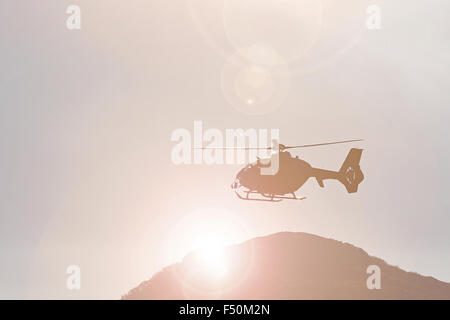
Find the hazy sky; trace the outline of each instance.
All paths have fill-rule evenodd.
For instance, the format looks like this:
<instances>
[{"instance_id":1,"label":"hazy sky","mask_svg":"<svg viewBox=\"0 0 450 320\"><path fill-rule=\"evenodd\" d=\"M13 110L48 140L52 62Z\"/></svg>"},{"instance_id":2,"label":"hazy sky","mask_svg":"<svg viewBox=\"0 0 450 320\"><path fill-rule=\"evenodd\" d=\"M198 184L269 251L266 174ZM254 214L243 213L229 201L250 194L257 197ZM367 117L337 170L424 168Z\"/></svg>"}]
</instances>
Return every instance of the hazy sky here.
<instances>
[{"instance_id":1,"label":"hazy sky","mask_svg":"<svg viewBox=\"0 0 450 320\"><path fill-rule=\"evenodd\" d=\"M165 266L176 261L212 235L226 243L242 242L253 237L283 231L302 231L349 242L395 266L450 282L449 190L450 186L449 118L450 80L449 1L311 0L155 0L39 1L9 0L0 3L0 298L117 298ZM308 197L302 202L260 203L240 201L229 187L240 165L174 165L171 161L171 133L178 128L193 129L193 120L201 120L206 128L232 128L279 129L282 144L302 144L364 138L364 143L297 150L293 152L316 167L338 170L351 146L364 148L361 165L365 178L356 194L348 194L340 183L330 180L322 190L312 178L297 194ZM72 264L81 266L82 290L72 292L66 288L66 267ZM81 30L66 29L66 9L70 3L81 6ZM381 8L381 30L366 29L366 8L373 3Z\"/></svg>"}]
</instances>

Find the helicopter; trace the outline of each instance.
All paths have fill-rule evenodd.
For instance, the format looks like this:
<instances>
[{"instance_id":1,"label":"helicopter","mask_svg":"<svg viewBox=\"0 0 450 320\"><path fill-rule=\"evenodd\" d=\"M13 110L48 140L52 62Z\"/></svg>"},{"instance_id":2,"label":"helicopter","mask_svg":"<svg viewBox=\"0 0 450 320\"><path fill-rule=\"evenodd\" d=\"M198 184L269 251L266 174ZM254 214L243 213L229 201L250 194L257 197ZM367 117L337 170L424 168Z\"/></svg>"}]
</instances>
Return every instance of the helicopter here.
<instances>
[{"instance_id":1,"label":"helicopter","mask_svg":"<svg viewBox=\"0 0 450 320\"><path fill-rule=\"evenodd\" d=\"M361 141L364 141L361 138L356 140L349 140L306 145L288 146L281 144L275 144L271 147L261 148L240 148L245 150L256 149L275 150L270 159L263 159L258 158L256 162L251 163L247 165L238 172L234 181L231 185L239 199L245 200L260 201L278 202L284 199L295 200L303 200L307 198L298 196L294 193L303 186L310 177L315 178L320 187L324 187L324 180L333 179L340 181L345 187L348 193L353 193L357 192L359 184L363 181L364 177L359 165L363 149L351 148L339 171L326 170L312 167L310 164L296 156L292 156L286 149L303 148ZM269 168L277 155L278 167L275 174L262 174L262 168ZM253 198L251 195L257 195Z\"/></svg>"}]
</instances>

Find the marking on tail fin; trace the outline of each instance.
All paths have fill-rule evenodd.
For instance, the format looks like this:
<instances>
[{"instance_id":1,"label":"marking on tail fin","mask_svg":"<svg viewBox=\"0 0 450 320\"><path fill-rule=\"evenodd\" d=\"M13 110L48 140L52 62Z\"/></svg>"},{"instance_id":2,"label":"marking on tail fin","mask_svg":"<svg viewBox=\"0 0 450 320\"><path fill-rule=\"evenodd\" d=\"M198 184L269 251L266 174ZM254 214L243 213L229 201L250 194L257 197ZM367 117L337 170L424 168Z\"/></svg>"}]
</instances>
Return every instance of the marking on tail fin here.
<instances>
[{"instance_id":1,"label":"marking on tail fin","mask_svg":"<svg viewBox=\"0 0 450 320\"><path fill-rule=\"evenodd\" d=\"M357 192L358 186L363 180L364 176L360 168L359 164L362 154L363 149L352 148L348 154L339 172L341 176L339 180L343 183L349 193Z\"/></svg>"},{"instance_id":2,"label":"marking on tail fin","mask_svg":"<svg viewBox=\"0 0 450 320\"><path fill-rule=\"evenodd\" d=\"M359 167L359 164L362 154L363 149L360 149L352 148L349 152L344 162L341 167L340 172L343 173L345 172L348 167L353 167L351 166L358 165Z\"/></svg>"}]
</instances>

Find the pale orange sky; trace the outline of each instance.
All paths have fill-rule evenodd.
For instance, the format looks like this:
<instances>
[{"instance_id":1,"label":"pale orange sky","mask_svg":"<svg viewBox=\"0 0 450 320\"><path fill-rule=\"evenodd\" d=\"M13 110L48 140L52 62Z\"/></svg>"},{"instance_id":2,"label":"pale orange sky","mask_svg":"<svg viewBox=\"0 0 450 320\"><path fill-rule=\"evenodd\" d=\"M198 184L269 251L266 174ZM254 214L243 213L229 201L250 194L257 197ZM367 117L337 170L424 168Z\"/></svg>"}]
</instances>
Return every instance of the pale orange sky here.
<instances>
[{"instance_id":1,"label":"pale orange sky","mask_svg":"<svg viewBox=\"0 0 450 320\"><path fill-rule=\"evenodd\" d=\"M0 232L2 259L0 266L0 298L117 298L165 266L177 260L195 247L197 238L219 237L226 243L242 242L253 237L283 231L302 231L349 242L401 268L450 282L448 191L449 187L448 116L449 25L447 19L448 1L383 0L315 1L230 0L120 1L76 1L82 11L82 30L67 31L65 9L72 1L48 0L36 2L10 0L0 3L1 48L0 107ZM365 178L357 194L348 194L340 183L331 181L322 190L312 178L297 194L308 197L303 202L259 203L239 201L229 187L240 166L174 166L170 159L172 131L180 127L192 130L194 120L202 120L206 128L234 128L279 129L282 144L302 144L364 138L363 143L298 150L293 152L316 167L338 170L351 146L364 148L361 165ZM240 80L249 78L241 71L255 63L254 47L265 49L269 56L254 81L271 78L253 98L262 103L249 113L246 97L250 92ZM379 4L382 9L382 30L370 31L365 28L367 5ZM81 265L82 285L81 291L67 291L65 269L70 264Z\"/></svg>"}]
</instances>

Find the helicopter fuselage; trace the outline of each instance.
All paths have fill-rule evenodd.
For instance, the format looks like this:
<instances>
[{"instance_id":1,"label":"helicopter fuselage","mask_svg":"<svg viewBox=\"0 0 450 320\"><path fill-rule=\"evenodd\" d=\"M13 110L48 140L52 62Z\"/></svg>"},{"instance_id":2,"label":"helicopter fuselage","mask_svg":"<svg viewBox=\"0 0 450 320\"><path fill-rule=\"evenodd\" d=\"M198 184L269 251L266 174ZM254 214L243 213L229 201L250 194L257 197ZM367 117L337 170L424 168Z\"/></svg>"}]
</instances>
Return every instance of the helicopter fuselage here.
<instances>
[{"instance_id":1,"label":"helicopter fuselage","mask_svg":"<svg viewBox=\"0 0 450 320\"><path fill-rule=\"evenodd\" d=\"M335 179L340 181L347 189L349 193L356 192L359 184L364 178L359 166L359 162L361 157L362 149L351 149L347 157L339 171L334 171L315 168L305 161L296 157L292 157L289 152L279 152L279 166L276 174L270 175L262 174L262 168L271 165L259 160L248 165L239 171L232 186L233 189L245 188L247 193L258 193L268 197L281 196L288 194L293 194L295 199L295 192L306 183L309 178L314 177L320 186L324 187L323 180L328 179Z\"/></svg>"},{"instance_id":2,"label":"helicopter fuselage","mask_svg":"<svg viewBox=\"0 0 450 320\"><path fill-rule=\"evenodd\" d=\"M293 193L299 189L312 175L314 170L308 162L292 156L287 152L279 152L279 159L280 163L278 172L273 175L261 175L261 167L266 166L259 161L248 165L237 174L236 178L238 185L246 188L251 191L255 191L262 194L275 195L281 195Z\"/></svg>"}]
</instances>

